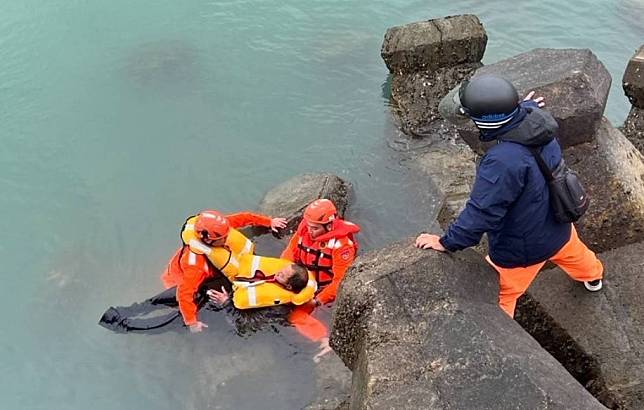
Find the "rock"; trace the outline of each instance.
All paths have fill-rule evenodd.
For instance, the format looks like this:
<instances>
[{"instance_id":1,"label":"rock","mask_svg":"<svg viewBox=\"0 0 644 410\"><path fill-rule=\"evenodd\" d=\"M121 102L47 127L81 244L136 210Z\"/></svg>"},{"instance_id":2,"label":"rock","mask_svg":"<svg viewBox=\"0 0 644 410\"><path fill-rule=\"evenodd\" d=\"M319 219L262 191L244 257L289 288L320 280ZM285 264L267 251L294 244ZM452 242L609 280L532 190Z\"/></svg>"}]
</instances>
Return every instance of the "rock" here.
<instances>
[{"instance_id":1,"label":"rock","mask_svg":"<svg viewBox=\"0 0 644 410\"><path fill-rule=\"evenodd\" d=\"M442 144L415 159L416 165L422 172L430 177L443 198L438 217L439 224L444 229L457 217L468 199L474 180L476 169L475 160L476 156L467 146L459 145Z\"/></svg>"},{"instance_id":2,"label":"rock","mask_svg":"<svg viewBox=\"0 0 644 410\"><path fill-rule=\"evenodd\" d=\"M482 59L487 41L487 36L484 28L475 15L459 15L437 19L433 19L390 28L386 32L381 52L381 56L392 74L399 74L434 70L438 68L470 63L478 63Z\"/></svg>"},{"instance_id":3,"label":"rock","mask_svg":"<svg viewBox=\"0 0 644 410\"><path fill-rule=\"evenodd\" d=\"M333 174L325 173L305 174L290 179L270 190L261 201L258 208L259 212L273 216L281 216L287 218L289 224L283 233L292 234L301 220L304 208L318 198L324 198L332 200L336 206L339 214L343 216L349 204L352 187L350 183Z\"/></svg>"},{"instance_id":4,"label":"rock","mask_svg":"<svg viewBox=\"0 0 644 410\"><path fill-rule=\"evenodd\" d=\"M643 44L629 61L622 80L622 85L625 93L634 107L640 108L644 108L644 46Z\"/></svg>"},{"instance_id":5,"label":"rock","mask_svg":"<svg viewBox=\"0 0 644 410\"><path fill-rule=\"evenodd\" d=\"M608 408L631 409L644 409L644 355L644 303L642 299L644 292L644 243L638 243L598 255L605 268L604 288L596 293L587 292L582 284L571 280L559 269L542 272L529 288L529 297L518 305L517 320L554 356Z\"/></svg>"},{"instance_id":6,"label":"rock","mask_svg":"<svg viewBox=\"0 0 644 410\"><path fill-rule=\"evenodd\" d=\"M632 107L621 130L629 141L638 149L640 153L644 154L644 109L642 108Z\"/></svg>"},{"instance_id":7,"label":"rock","mask_svg":"<svg viewBox=\"0 0 644 410\"><path fill-rule=\"evenodd\" d=\"M480 62L452 67L440 68L430 72L418 72L394 76L391 89L392 107L399 119L401 129L408 135L416 137L422 137L439 134L442 121L438 108L440 101L447 92L465 79L469 78L474 71L481 66Z\"/></svg>"},{"instance_id":8,"label":"rock","mask_svg":"<svg viewBox=\"0 0 644 410\"><path fill-rule=\"evenodd\" d=\"M448 255L415 249L409 240L360 256L344 280L334 312L331 344L348 367L353 370L352 390L350 408L357 409L402 408L467 408L488 409L511 408L553 408L600 409L601 405L525 332L497 306L498 285L495 272L473 250Z\"/></svg>"},{"instance_id":9,"label":"rock","mask_svg":"<svg viewBox=\"0 0 644 410\"><path fill-rule=\"evenodd\" d=\"M591 203L588 211L577 224L580 237L593 251L600 252L644 240L644 157L625 137L621 132L613 127L608 120L604 119L592 143L583 144L567 149L563 154L568 165L579 174L582 182L590 197Z\"/></svg>"},{"instance_id":10,"label":"rock","mask_svg":"<svg viewBox=\"0 0 644 410\"><path fill-rule=\"evenodd\" d=\"M471 75L473 71L481 66L480 61L485 50L487 36L483 27L477 17L472 15L462 15L414 23L403 26L390 28L385 35L381 55L393 76L391 83L391 91L392 107L400 120L400 126L406 134L418 137L441 134L440 125L434 123L440 119L437 108L441 98L452 88Z\"/></svg>"},{"instance_id":11,"label":"rock","mask_svg":"<svg viewBox=\"0 0 644 410\"><path fill-rule=\"evenodd\" d=\"M589 49L535 49L528 52L478 69L473 77L489 74L500 75L513 83L521 96L525 96L529 91L534 90L537 96L544 96L546 100L546 108L556 119L560 127L558 136L563 148L591 141L601 121L611 82L610 75L604 66ZM460 131L463 138L475 151L482 152L485 148L480 145L477 130L472 124Z\"/></svg>"}]
</instances>

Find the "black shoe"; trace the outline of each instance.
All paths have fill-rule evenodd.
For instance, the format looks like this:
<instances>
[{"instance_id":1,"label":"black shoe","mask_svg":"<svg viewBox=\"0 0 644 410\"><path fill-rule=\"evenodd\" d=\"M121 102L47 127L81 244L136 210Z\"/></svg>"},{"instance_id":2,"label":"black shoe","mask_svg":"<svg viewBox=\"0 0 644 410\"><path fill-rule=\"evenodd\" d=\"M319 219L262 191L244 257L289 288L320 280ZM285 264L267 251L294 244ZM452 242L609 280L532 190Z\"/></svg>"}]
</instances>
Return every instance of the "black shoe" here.
<instances>
[{"instance_id":1,"label":"black shoe","mask_svg":"<svg viewBox=\"0 0 644 410\"><path fill-rule=\"evenodd\" d=\"M585 288L589 291L594 292L601 290L603 286L602 280L600 279L596 279L598 280L590 281L585 281L584 284Z\"/></svg>"}]
</instances>

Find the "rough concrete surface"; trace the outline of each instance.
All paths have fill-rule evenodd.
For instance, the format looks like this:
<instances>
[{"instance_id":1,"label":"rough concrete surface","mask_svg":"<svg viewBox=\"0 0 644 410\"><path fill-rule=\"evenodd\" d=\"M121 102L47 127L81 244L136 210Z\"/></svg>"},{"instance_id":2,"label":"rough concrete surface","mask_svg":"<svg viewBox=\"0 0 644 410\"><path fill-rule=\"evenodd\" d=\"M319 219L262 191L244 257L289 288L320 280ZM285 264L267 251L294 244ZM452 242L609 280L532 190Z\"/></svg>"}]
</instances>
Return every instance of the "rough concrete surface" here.
<instances>
[{"instance_id":1,"label":"rough concrete surface","mask_svg":"<svg viewBox=\"0 0 644 410\"><path fill-rule=\"evenodd\" d=\"M590 197L591 203L587 212L577 224L580 237L593 251L600 252L644 240L644 157L624 136L621 132L613 127L605 118L592 143L583 144L567 149L563 154L568 165L579 174L580 178Z\"/></svg>"},{"instance_id":2,"label":"rough concrete surface","mask_svg":"<svg viewBox=\"0 0 644 410\"><path fill-rule=\"evenodd\" d=\"M554 116L560 127L558 137L563 147L573 146L585 142L591 141L601 121L611 83L610 75L604 66L589 49L545 49L541 48L530 51L479 69L475 72L474 77L489 74L500 75L513 83L521 96L525 96L529 91L534 90L537 96L544 96L547 110ZM475 151L481 152L483 149L478 140L478 131L473 126L462 129L461 136Z\"/></svg>"},{"instance_id":3,"label":"rough concrete surface","mask_svg":"<svg viewBox=\"0 0 644 410\"><path fill-rule=\"evenodd\" d=\"M523 301L518 308L517 320L579 380L608 407L623 409L644 409L644 313L644 243L641 242L598 255L605 268L604 289L595 293L587 292L582 284L571 280L558 268L541 273L530 288L528 301Z\"/></svg>"},{"instance_id":4,"label":"rough concrete surface","mask_svg":"<svg viewBox=\"0 0 644 410\"><path fill-rule=\"evenodd\" d=\"M478 18L474 15L458 15L407 24L390 28L386 32L381 51L381 55L392 75L422 71L431 71L438 68L478 62L482 59L487 41L487 35Z\"/></svg>"},{"instance_id":5,"label":"rough concrete surface","mask_svg":"<svg viewBox=\"0 0 644 410\"><path fill-rule=\"evenodd\" d=\"M622 80L622 85L625 93L634 107L640 108L644 108L644 45L640 46L640 47L629 61Z\"/></svg>"},{"instance_id":6,"label":"rough concrete surface","mask_svg":"<svg viewBox=\"0 0 644 410\"><path fill-rule=\"evenodd\" d=\"M521 328L497 307L498 284L494 271L473 251L445 254L415 249L410 240L360 256L343 282L333 319L332 345L353 373L350 409L406 408L507 409L593 409L603 407Z\"/></svg>"}]
</instances>

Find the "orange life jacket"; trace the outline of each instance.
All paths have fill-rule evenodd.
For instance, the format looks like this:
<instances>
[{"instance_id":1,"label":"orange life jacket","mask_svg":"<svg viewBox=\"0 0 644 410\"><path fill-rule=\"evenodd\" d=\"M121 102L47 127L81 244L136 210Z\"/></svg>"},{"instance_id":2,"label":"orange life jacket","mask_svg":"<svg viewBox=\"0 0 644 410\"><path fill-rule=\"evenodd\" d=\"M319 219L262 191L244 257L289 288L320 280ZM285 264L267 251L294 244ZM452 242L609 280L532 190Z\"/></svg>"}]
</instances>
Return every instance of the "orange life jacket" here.
<instances>
[{"instance_id":1,"label":"orange life jacket","mask_svg":"<svg viewBox=\"0 0 644 410\"><path fill-rule=\"evenodd\" d=\"M323 287L333 281L333 264L332 253L334 249L338 249L347 244L354 247L356 254L358 249L358 245L354 238L354 234L359 232L360 228L355 224L339 219L332 221L332 229L313 240L308 232L308 228L304 220L301 222L296 234L299 238L295 255L295 262L302 264L311 272L315 274L319 287Z\"/></svg>"}]
</instances>

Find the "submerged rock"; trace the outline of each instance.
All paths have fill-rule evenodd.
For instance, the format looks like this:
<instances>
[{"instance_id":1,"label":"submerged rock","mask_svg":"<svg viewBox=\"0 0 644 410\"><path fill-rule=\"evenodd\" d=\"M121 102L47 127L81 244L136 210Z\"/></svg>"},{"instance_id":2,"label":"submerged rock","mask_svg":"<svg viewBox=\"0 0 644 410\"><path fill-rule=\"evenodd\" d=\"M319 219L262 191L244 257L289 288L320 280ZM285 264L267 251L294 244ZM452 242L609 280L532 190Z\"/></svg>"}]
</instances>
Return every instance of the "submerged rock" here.
<instances>
[{"instance_id":1,"label":"submerged rock","mask_svg":"<svg viewBox=\"0 0 644 410\"><path fill-rule=\"evenodd\" d=\"M389 28L386 33L380 54L392 74L399 74L433 70L444 67L450 67L462 64L477 63L482 59L487 41L487 35L478 18L474 15L458 15L412 23L406 25Z\"/></svg>"},{"instance_id":2,"label":"submerged rock","mask_svg":"<svg viewBox=\"0 0 644 410\"><path fill-rule=\"evenodd\" d=\"M606 406L615 409L644 409L644 355L644 303L641 298L644 293L644 243L641 242L598 255L605 268L604 289L595 293L587 292L582 284L570 279L558 268L541 273L531 286L527 297L518 304L517 321L527 330Z\"/></svg>"},{"instance_id":3,"label":"submerged rock","mask_svg":"<svg viewBox=\"0 0 644 410\"><path fill-rule=\"evenodd\" d=\"M497 306L497 274L475 252L467 251L449 255L415 249L409 241L360 256L344 280L333 317L332 345L353 373L350 408L358 409L371 408L474 408L478 409L525 408L598 409L602 407L564 368Z\"/></svg>"},{"instance_id":4,"label":"submerged rock","mask_svg":"<svg viewBox=\"0 0 644 410\"><path fill-rule=\"evenodd\" d=\"M142 44L130 52L125 61L125 70L130 79L140 87L150 87L155 88L173 86L192 82L198 77L199 53L193 45L179 40L170 40L166 41L158 41Z\"/></svg>"}]
</instances>

